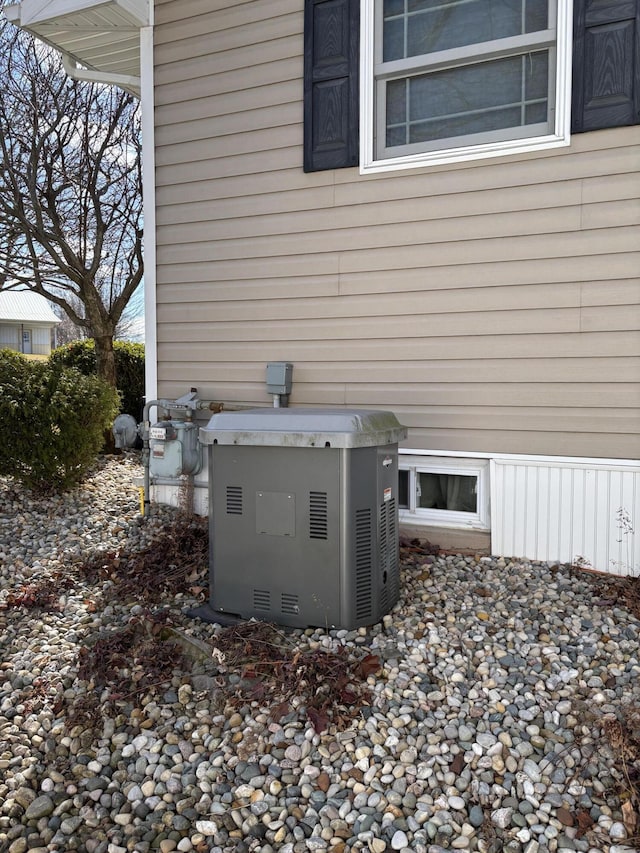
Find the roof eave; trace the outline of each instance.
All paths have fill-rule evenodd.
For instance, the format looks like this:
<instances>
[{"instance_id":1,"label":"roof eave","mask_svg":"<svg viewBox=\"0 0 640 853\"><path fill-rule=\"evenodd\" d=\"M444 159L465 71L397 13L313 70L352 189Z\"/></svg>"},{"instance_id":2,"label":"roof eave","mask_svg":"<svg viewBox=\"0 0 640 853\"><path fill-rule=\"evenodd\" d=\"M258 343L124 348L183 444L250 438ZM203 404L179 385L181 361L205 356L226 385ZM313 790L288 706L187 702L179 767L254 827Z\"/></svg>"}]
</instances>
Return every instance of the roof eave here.
<instances>
[{"instance_id":1,"label":"roof eave","mask_svg":"<svg viewBox=\"0 0 640 853\"><path fill-rule=\"evenodd\" d=\"M149 23L149 0L51 0L43 4L42 0L22 0L22 2L7 6L2 10L8 20L59 51L68 60L64 67L72 77L121 86L140 97L140 29Z\"/></svg>"}]
</instances>

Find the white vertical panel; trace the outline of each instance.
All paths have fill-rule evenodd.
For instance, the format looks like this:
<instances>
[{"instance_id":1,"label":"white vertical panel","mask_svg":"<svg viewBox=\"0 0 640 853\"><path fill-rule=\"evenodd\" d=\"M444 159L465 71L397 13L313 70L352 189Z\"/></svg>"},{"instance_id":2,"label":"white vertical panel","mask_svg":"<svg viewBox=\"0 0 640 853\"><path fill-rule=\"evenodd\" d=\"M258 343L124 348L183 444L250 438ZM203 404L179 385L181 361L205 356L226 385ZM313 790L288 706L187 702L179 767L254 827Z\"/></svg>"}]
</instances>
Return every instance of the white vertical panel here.
<instances>
[{"instance_id":1,"label":"white vertical panel","mask_svg":"<svg viewBox=\"0 0 640 853\"><path fill-rule=\"evenodd\" d=\"M525 507L523 516L524 532L524 554L538 547L539 535L539 524L543 514L540 502L539 483L539 469L529 466L522 466L524 471Z\"/></svg>"},{"instance_id":2,"label":"white vertical panel","mask_svg":"<svg viewBox=\"0 0 640 853\"><path fill-rule=\"evenodd\" d=\"M582 469L573 468L572 473L571 521L571 541L572 545L571 550L574 556L579 556L588 559L584 553L585 549L585 526L584 522L585 518L585 495L589 487L586 476L586 472Z\"/></svg>"},{"instance_id":3,"label":"white vertical panel","mask_svg":"<svg viewBox=\"0 0 640 853\"><path fill-rule=\"evenodd\" d=\"M151 499L152 503L165 504L176 507L180 506L180 487L173 485L151 485ZM205 516L208 514L208 491L199 480L197 486L193 492L193 511L196 515Z\"/></svg>"},{"instance_id":4,"label":"white vertical panel","mask_svg":"<svg viewBox=\"0 0 640 853\"><path fill-rule=\"evenodd\" d=\"M545 554L545 559L550 560L552 554L558 551L558 545L560 536L561 524L562 524L560 515L561 493L560 487L562 472L556 468L549 469L546 485L547 485L547 503L545 523L547 534L545 541L540 543L541 547L541 552Z\"/></svg>"},{"instance_id":5,"label":"white vertical panel","mask_svg":"<svg viewBox=\"0 0 640 853\"><path fill-rule=\"evenodd\" d=\"M595 493L594 497L595 507L592 523L597 532L596 539L596 548L592 560L596 564L603 567L602 571L612 571L611 561L614 553L612 549L612 532L615 522L615 516L617 509L615 497L612 501L612 483L617 480L620 472L616 470L599 470L597 474ZM610 523L604 524L598 522L604 517Z\"/></svg>"},{"instance_id":6,"label":"white vertical panel","mask_svg":"<svg viewBox=\"0 0 640 853\"><path fill-rule=\"evenodd\" d=\"M19 349L20 345L20 337L19 328L16 326L4 325L0 325L0 345L8 346L10 347Z\"/></svg>"},{"instance_id":7,"label":"white vertical panel","mask_svg":"<svg viewBox=\"0 0 640 853\"><path fill-rule=\"evenodd\" d=\"M149 3L150 26L142 28L140 32L140 59L142 124L143 196L144 244L144 290L145 324L145 391L147 401L158 398L157 313L156 271L157 267L156 235L155 132L154 96L154 63L153 22L155 3Z\"/></svg>"},{"instance_id":8,"label":"white vertical panel","mask_svg":"<svg viewBox=\"0 0 640 853\"><path fill-rule=\"evenodd\" d=\"M32 342L33 352L40 355L47 355L50 353L51 345L51 330L49 327L45 328L39 327L32 327Z\"/></svg>"},{"instance_id":9,"label":"white vertical panel","mask_svg":"<svg viewBox=\"0 0 640 853\"><path fill-rule=\"evenodd\" d=\"M503 458L492 460L492 551L497 555L564 562L571 562L580 557L599 571L623 575L640 575L640 466L627 465L534 461ZM625 520L620 520L620 511L624 512Z\"/></svg>"},{"instance_id":10,"label":"white vertical panel","mask_svg":"<svg viewBox=\"0 0 640 853\"><path fill-rule=\"evenodd\" d=\"M639 553L640 543L640 530L638 536L634 535L636 527L627 507L637 505L638 495L638 478L634 478L629 472L622 472L619 477L619 482L613 493L613 503L618 504L615 513L615 526L611 533L612 571L627 574L624 567L635 566L635 574L640 574L640 557Z\"/></svg>"}]
</instances>

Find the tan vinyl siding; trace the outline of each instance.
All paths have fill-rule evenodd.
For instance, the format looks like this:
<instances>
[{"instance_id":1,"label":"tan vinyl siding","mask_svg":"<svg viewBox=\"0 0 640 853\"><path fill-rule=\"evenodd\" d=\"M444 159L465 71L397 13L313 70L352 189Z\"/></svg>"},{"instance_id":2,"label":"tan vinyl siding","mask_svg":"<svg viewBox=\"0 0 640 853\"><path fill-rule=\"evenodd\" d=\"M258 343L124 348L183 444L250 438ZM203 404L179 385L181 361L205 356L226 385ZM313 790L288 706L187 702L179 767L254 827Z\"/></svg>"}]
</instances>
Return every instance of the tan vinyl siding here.
<instances>
[{"instance_id":1,"label":"tan vinyl siding","mask_svg":"<svg viewBox=\"0 0 640 853\"><path fill-rule=\"evenodd\" d=\"M156 4L155 50L158 349L159 395L175 396L196 385L203 396L232 403L268 404L263 375L268 360L294 362L292 404L391 408L410 429L406 447L428 450L640 458L640 127L575 135L570 147L551 152L367 176L352 169L302 173L302 0L224 4L219 0L170 0Z\"/></svg>"}]
</instances>

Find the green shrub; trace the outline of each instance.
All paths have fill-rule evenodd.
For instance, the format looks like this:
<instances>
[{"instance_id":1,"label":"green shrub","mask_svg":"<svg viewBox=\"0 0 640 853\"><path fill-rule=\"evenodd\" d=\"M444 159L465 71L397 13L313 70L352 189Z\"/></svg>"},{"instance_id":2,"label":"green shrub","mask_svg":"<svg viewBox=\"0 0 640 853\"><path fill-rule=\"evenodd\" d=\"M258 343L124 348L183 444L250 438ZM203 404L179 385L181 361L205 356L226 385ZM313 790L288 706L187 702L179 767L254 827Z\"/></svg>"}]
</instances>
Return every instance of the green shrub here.
<instances>
[{"instance_id":1,"label":"green shrub","mask_svg":"<svg viewBox=\"0 0 640 853\"><path fill-rule=\"evenodd\" d=\"M145 349L143 344L120 341L114 341L114 350L117 387L121 397L120 411L132 415L137 421L141 421L143 400L145 389ZM85 375L94 375L96 370L96 358L94 340L78 340L70 343L56 349L50 356L50 363L78 369Z\"/></svg>"},{"instance_id":2,"label":"green shrub","mask_svg":"<svg viewBox=\"0 0 640 853\"><path fill-rule=\"evenodd\" d=\"M118 393L97 376L86 376L74 368L67 368L45 362L29 362L5 351L0 352L0 474L12 476L26 486L40 492L62 491L80 482L97 458L102 446L105 432L110 426L118 409Z\"/></svg>"},{"instance_id":3,"label":"green shrub","mask_svg":"<svg viewBox=\"0 0 640 853\"><path fill-rule=\"evenodd\" d=\"M20 353L14 350L6 349L0 349L0 386L6 382L11 381L25 374L28 370L29 365L27 359Z\"/></svg>"},{"instance_id":4,"label":"green shrub","mask_svg":"<svg viewBox=\"0 0 640 853\"><path fill-rule=\"evenodd\" d=\"M49 357L49 362L53 365L57 365L67 367L72 367L78 370L86 376L95 375L96 371L96 361L95 344L93 340L76 340L55 349Z\"/></svg>"},{"instance_id":5,"label":"green shrub","mask_svg":"<svg viewBox=\"0 0 640 853\"><path fill-rule=\"evenodd\" d=\"M138 421L142 420L143 401L145 393L145 344L120 341L115 341L114 346L117 381L117 386L121 396L121 411L131 415Z\"/></svg>"}]
</instances>

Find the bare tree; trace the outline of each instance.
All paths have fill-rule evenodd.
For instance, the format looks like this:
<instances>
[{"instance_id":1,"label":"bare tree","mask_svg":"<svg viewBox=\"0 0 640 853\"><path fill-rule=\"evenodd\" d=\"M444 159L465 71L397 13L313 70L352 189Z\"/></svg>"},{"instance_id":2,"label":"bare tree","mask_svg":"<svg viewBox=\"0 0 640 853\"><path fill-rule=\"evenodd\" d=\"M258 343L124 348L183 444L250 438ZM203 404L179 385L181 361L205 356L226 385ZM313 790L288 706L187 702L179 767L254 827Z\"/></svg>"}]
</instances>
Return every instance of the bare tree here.
<instances>
[{"instance_id":1,"label":"bare tree","mask_svg":"<svg viewBox=\"0 0 640 853\"><path fill-rule=\"evenodd\" d=\"M129 302L118 323L114 337L115 340L124 341L142 341L144 337L144 297L143 288L139 288Z\"/></svg>"},{"instance_id":2,"label":"bare tree","mask_svg":"<svg viewBox=\"0 0 640 853\"><path fill-rule=\"evenodd\" d=\"M55 327L55 345L59 347L74 341L82 340L85 336L82 329L73 323L67 315L60 311L56 310L56 314L61 317L61 322Z\"/></svg>"},{"instance_id":3,"label":"bare tree","mask_svg":"<svg viewBox=\"0 0 640 853\"><path fill-rule=\"evenodd\" d=\"M114 336L129 302L142 281L142 179L139 105L134 96L113 87L71 80L65 73L58 54L2 20L0 24L0 188L0 289L25 288L40 294L62 309L69 320L95 341L98 374L115 386Z\"/></svg>"}]
</instances>

